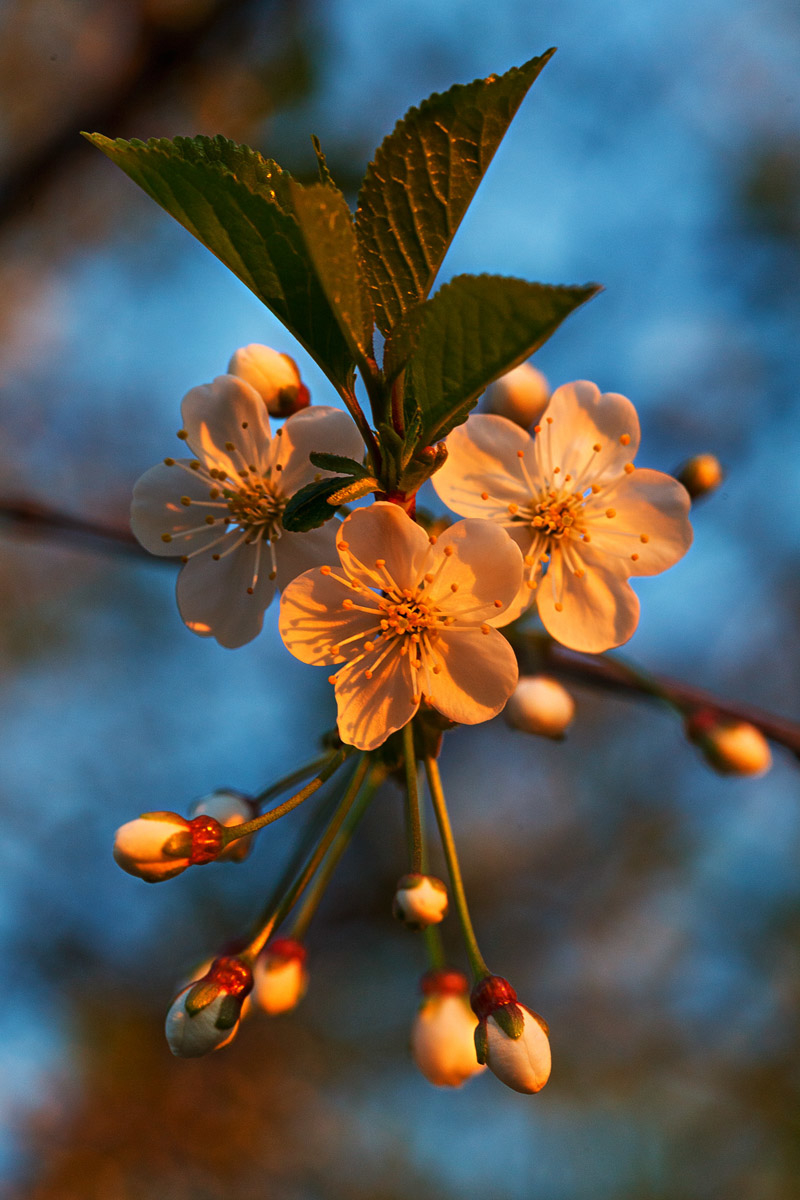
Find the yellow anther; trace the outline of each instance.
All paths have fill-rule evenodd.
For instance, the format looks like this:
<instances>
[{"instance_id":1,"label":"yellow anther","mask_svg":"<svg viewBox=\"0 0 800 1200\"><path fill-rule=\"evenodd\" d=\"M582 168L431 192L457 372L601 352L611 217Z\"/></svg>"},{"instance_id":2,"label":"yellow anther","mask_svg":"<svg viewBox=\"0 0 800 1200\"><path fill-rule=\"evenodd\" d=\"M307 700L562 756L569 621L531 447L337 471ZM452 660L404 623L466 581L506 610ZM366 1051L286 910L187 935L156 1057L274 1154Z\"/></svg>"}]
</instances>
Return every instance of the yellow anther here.
<instances>
[{"instance_id":1,"label":"yellow anther","mask_svg":"<svg viewBox=\"0 0 800 1200\"><path fill-rule=\"evenodd\" d=\"M235 444L229 441L225 443L225 447L226 451L231 452L236 449Z\"/></svg>"},{"instance_id":2,"label":"yellow anther","mask_svg":"<svg viewBox=\"0 0 800 1200\"><path fill-rule=\"evenodd\" d=\"M182 555L179 560L184 564L188 562L190 558L186 555Z\"/></svg>"},{"instance_id":3,"label":"yellow anther","mask_svg":"<svg viewBox=\"0 0 800 1200\"><path fill-rule=\"evenodd\" d=\"M555 610L559 613L563 611L563 604L557 602L554 606Z\"/></svg>"},{"instance_id":4,"label":"yellow anther","mask_svg":"<svg viewBox=\"0 0 800 1200\"><path fill-rule=\"evenodd\" d=\"M366 669L364 673L365 677L367 680L371 680L373 677L373 671L369 669Z\"/></svg>"},{"instance_id":5,"label":"yellow anther","mask_svg":"<svg viewBox=\"0 0 800 1200\"><path fill-rule=\"evenodd\" d=\"M181 496L180 501L181 505L186 506L191 506L191 501L190 497L186 496Z\"/></svg>"},{"instance_id":6,"label":"yellow anther","mask_svg":"<svg viewBox=\"0 0 800 1200\"><path fill-rule=\"evenodd\" d=\"M534 433L538 435L541 431L541 425L537 425L535 426L534 427Z\"/></svg>"},{"instance_id":7,"label":"yellow anther","mask_svg":"<svg viewBox=\"0 0 800 1200\"><path fill-rule=\"evenodd\" d=\"M364 649L368 652L374 651L375 647L375 642L369 640L364 643Z\"/></svg>"},{"instance_id":8,"label":"yellow anther","mask_svg":"<svg viewBox=\"0 0 800 1200\"><path fill-rule=\"evenodd\" d=\"M337 544L337 548L341 551L345 551L349 550L349 543L343 540Z\"/></svg>"},{"instance_id":9,"label":"yellow anther","mask_svg":"<svg viewBox=\"0 0 800 1200\"><path fill-rule=\"evenodd\" d=\"M581 568L577 568L573 572L576 578L583 578L585 574L585 570Z\"/></svg>"},{"instance_id":10,"label":"yellow anther","mask_svg":"<svg viewBox=\"0 0 800 1200\"><path fill-rule=\"evenodd\" d=\"M328 676L328 681L331 685L336 683L336 674L332 674Z\"/></svg>"},{"instance_id":11,"label":"yellow anther","mask_svg":"<svg viewBox=\"0 0 800 1200\"><path fill-rule=\"evenodd\" d=\"M526 581L527 586L530 590L534 590L538 585L538 581L533 580L528 579L530 580Z\"/></svg>"},{"instance_id":12,"label":"yellow anther","mask_svg":"<svg viewBox=\"0 0 800 1200\"><path fill-rule=\"evenodd\" d=\"M412 703L417 706L421 700L421 693L416 693L412 695Z\"/></svg>"},{"instance_id":13,"label":"yellow anther","mask_svg":"<svg viewBox=\"0 0 800 1200\"><path fill-rule=\"evenodd\" d=\"M519 510L519 506L515 503L511 503L507 506L509 514L513 516L517 514Z\"/></svg>"},{"instance_id":14,"label":"yellow anther","mask_svg":"<svg viewBox=\"0 0 800 1200\"><path fill-rule=\"evenodd\" d=\"M249 424L246 420L241 423L241 428L243 429L247 429Z\"/></svg>"},{"instance_id":15,"label":"yellow anther","mask_svg":"<svg viewBox=\"0 0 800 1200\"><path fill-rule=\"evenodd\" d=\"M481 493L481 499L485 501L489 501L489 493L485 491Z\"/></svg>"},{"instance_id":16,"label":"yellow anther","mask_svg":"<svg viewBox=\"0 0 800 1200\"><path fill-rule=\"evenodd\" d=\"M501 600L497 599L493 602L495 608L501 609L503 607L503 603Z\"/></svg>"},{"instance_id":17,"label":"yellow anther","mask_svg":"<svg viewBox=\"0 0 800 1200\"><path fill-rule=\"evenodd\" d=\"M221 555L218 553L214 553L211 558L215 561L220 561Z\"/></svg>"},{"instance_id":18,"label":"yellow anther","mask_svg":"<svg viewBox=\"0 0 800 1200\"><path fill-rule=\"evenodd\" d=\"M607 518L612 519L616 517L616 510L612 508L608 508L605 514Z\"/></svg>"},{"instance_id":19,"label":"yellow anther","mask_svg":"<svg viewBox=\"0 0 800 1200\"><path fill-rule=\"evenodd\" d=\"M631 438L629 434L624 434L620 436L619 441L621 445L626 446L630 444Z\"/></svg>"},{"instance_id":20,"label":"yellow anther","mask_svg":"<svg viewBox=\"0 0 800 1200\"><path fill-rule=\"evenodd\" d=\"M342 602L342 608L347 610L351 610L355 607L354 602L349 598L345 598Z\"/></svg>"},{"instance_id":21,"label":"yellow anther","mask_svg":"<svg viewBox=\"0 0 800 1200\"><path fill-rule=\"evenodd\" d=\"M594 495L598 494L601 490L600 486L596 484L591 484L591 491Z\"/></svg>"},{"instance_id":22,"label":"yellow anther","mask_svg":"<svg viewBox=\"0 0 800 1200\"><path fill-rule=\"evenodd\" d=\"M583 541L587 543L591 542L591 538L588 533L584 533L583 536Z\"/></svg>"},{"instance_id":23,"label":"yellow anther","mask_svg":"<svg viewBox=\"0 0 800 1200\"><path fill-rule=\"evenodd\" d=\"M275 570L270 570L268 578L272 581L274 581L277 577L277 571Z\"/></svg>"},{"instance_id":24,"label":"yellow anther","mask_svg":"<svg viewBox=\"0 0 800 1200\"><path fill-rule=\"evenodd\" d=\"M450 588L451 592L453 592L453 593L457 592L459 587L458 583L451 583Z\"/></svg>"},{"instance_id":25,"label":"yellow anther","mask_svg":"<svg viewBox=\"0 0 800 1200\"><path fill-rule=\"evenodd\" d=\"M438 538L434 535L429 535L428 541L431 546L436 545Z\"/></svg>"},{"instance_id":26,"label":"yellow anther","mask_svg":"<svg viewBox=\"0 0 800 1200\"><path fill-rule=\"evenodd\" d=\"M163 460L165 466L170 466L175 465L175 461L172 457L168 457Z\"/></svg>"},{"instance_id":27,"label":"yellow anther","mask_svg":"<svg viewBox=\"0 0 800 1200\"><path fill-rule=\"evenodd\" d=\"M386 560L382 558L375 559L375 566L379 569L383 568L386 564Z\"/></svg>"},{"instance_id":28,"label":"yellow anther","mask_svg":"<svg viewBox=\"0 0 800 1200\"><path fill-rule=\"evenodd\" d=\"M220 489L214 487L209 490L209 497L212 499L217 499L221 494Z\"/></svg>"},{"instance_id":29,"label":"yellow anther","mask_svg":"<svg viewBox=\"0 0 800 1200\"><path fill-rule=\"evenodd\" d=\"M640 537L640 542L646 545L649 541L649 536L645 534L641 534Z\"/></svg>"},{"instance_id":30,"label":"yellow anther","mask_svg":"<svg viewBox=\"0 0 800 1200\"><path fill-rule=\"evenodd\" d=\"M275 470L280 473L283 469L283 464L277 463L279 464L275 464Z\"/></svg>"},{"instance_id":31,"label":"yellow anther","mask_svg":"<svg viewBox=\"0 0 800 1200\"><path fill-rule=\"evenodd\" d=\"M602 447L600 443L594 443L592 448L595 453L596 451L596 453L601 451Z\"/></svg>"},{"instance_id":32,"label":"yellow anther","mask_svg":"<svg viewBox=\"0 0 800 1200\"><path fill-rule=\"evenodd\" d=\"M567 473L564 478L564 482L566 483L571 481L573 479L572 478L571 474Z\"/></svg>"},{"instance_id":33,"label":"yellow anther","mask_svg":"<svg viewBox=\"0 0 800 1200\"><path fill-rule=\"evenodd\" d=\"M169 544L172 540L172 535L168 533L161 534L161 537L162 542Z\"/></svg>"},{"instance_id":34,"label":"yellow anther","mask_svg":"<svg viewBox=\"0 0 800 1200\"><path fill-rule=\"evenodd\" d=\"M561 468L557 465L554 469L553 474L556 475L560 473Z\"/></svg>"},{"instance_id":35,"label":"yellow anther","mask_svg":"<svg viewBox=\"0 0 800 1200\"><path fill-rule=\"evenodd\" d=\"M624 465L624 470L626 474L630 474L634 472L635 468L633 463L628 463Z\"/></svg>"},{"instance_id":36,"label":"yellow anther","mask_svg":"<svg viewBox=\"0 0 800 1200\"><path fill-rule=\"evenodd\" d=\"M435 577L434 574L429 572L424 575L424 580L429 583L433 581Z\"/></svg>"},{"instance_id":37,"label":"yellow anther","mask_svg":"<svg viewBox=\"0 0 800 1200\"><path fill-rule=\"evenodd\" d=\"M546 421L550 426L553 422L553 418L551 417L546 417Z\"/></svg>"},{"instance_id":38,"label":"yellow anther","mask_svg":"<svg viewBox=\"0 0 800 1200\"><path fill-rule=\"evenodd\" d=\"M544 554L540 557L540 561L544 564L549 563L550 559L549 555L545 554Z\"/></svg>"},{"instance_id":39,"label":"yellow anther","mask_svg":"<svg viewBox=\"0 0 800 1200\"><path fill-rule=\"evenodd\" d=\"M208 525L213 525L215 522L215 518L208 514L205 518L205 523Z\"/></svg>"},{"instance_id":40,"label":"yellow anther","mask_svg":"<svg viewBox=\"0 0 800 1200\"><path fill-rule=\"evenodd\" d=\"M433 674L438 675L441 671L441 666L437 664L437 665L433 666L432 668L432 672Z\"/></svg>"},{"instance_id":41,"label":"yellow anther","mask_svg":"<svg viewBox=\"0 0 800 1200\"><path fill-rule=\"evenodd\" d=\"M443 552L446 557L452 556L454 552L454 548L451 544L444 547Z\"/></svg>"},{"instance_id":42,"label":"yellow anther","mask_svg":"<svg viewBox=\"0 0 800 1200\"><path fill-rule=\"evenodd\" d=\"M191 460L189 464L190 468L195 471L200 469L201 465L200 460Z\"/></svg>"},{"instance_id":43,"label":"yellow anther","mask_svg":"<svg viewBox=\"0 0 800 1200\"><path fill-rule=\"evenodd\" d=\"M253 595L254 593L254 588L250 585L246 590L248 595Z\"/></svg>"},{"instance_id":44,"label":"yellow anther","mask_svg":"<svg viewBox=\"0 0 800 1200\"><path fill-rule=\"evenodd\" d=\"M491 627L487 624L483 624L479 627L482 634L487 635L491 632Z\"/></svg>"},{"instance_id":45,"label":"yellow anther","mask_svg":"<svg viewBox=\"0 0 800 1200\"><path fill-rule=\"evenodd\" d=\"M524 564L529 567L535 565L536 560L534 556L528 555L524 557Z\"/></svg>"},{"instance_id":46,"label":"yellow anther","mask_svg":"<svg viewBox=\"0 0 800 1200\"><path fill-rule=\"evenodd\" d=\"M638 561L639 557L639 553L632 553L630 556L632 561Z\"/></svg>"},{"instance_id":47,"label":"yellow anther","mask_svg":"<svg viewBox=\"0 0 800 1200\"><path fill-rule=\"evenodd\" d=\"M188 432L184 429L182 429L177 432L177 437L182 440L186 440L188 437Z\"/></svg>"},{"instance_id":48,"label":"yellow anther","mask_svg":"<svg viewBox=\"0 0 800 1200\"><path fill-rule=\"evenodd\" d=\"M320 567L320 571L323 575L328 576L332 573L332 568L328 565L324 565Z\"/></svg>"},{"instance_id":49,"label":"yellow anther","mask_svg":"<svg viewBox=\"0 0 800 1200\"><path fill-rule=\"evenodd\" d=\"M524 457L524 453L521 449L516 452L517 453L517 457L521 459Z\"/></svg>"}]
</instances>

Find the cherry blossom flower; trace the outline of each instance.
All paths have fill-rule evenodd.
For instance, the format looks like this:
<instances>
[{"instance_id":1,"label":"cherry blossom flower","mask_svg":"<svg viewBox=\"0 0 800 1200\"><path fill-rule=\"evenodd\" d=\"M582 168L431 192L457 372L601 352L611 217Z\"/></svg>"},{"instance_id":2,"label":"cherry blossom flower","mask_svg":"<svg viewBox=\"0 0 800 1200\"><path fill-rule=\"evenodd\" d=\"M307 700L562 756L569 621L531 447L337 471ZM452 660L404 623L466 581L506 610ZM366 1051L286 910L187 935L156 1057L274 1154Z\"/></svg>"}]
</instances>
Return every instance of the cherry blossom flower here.
<instances>
[{"instance_id":1,"label":"cherry blossom flower","mask_svg":"<svg viewBox=\"0 0 800 1200\"><path fill-rule=\"evenodd\" d=\"M449 899L446 886L438 877L417 873L403 875L398 882L392 906L393 915L412 930L421 930L441 922L448 911Z\"/></svg>"},{"instance_id":2,"label":"cherry blossom flower","mask_svg":"<svg viewBox=\"0 0 800 1200\"><path fill-rule=\"evenodd\" d=\"M411 1051L414 1062L427 1080L438 1087L460 1087L466 1080L485 1070L485 1066L477 1061L474 1035L479 1021L469 1005L467 979L459 972L446 969L428 971L422 982L423 1000L413 1024L411 1035Z\"/></svg>"},{"instance_id":3,"label":"cherry blossom flower","mask_svg":"<svg viewBox=\"0 0 800 1200\"><path fill-rule=\"evenodd\" d=\"M293 415L272 438L265 402L250 384L228 374L188 391L182 403L183 430L179 433L195 457L180 459L167 458L142 476L135 486L131 516L132 530L145 548L156 555L180 557L184 564L177 581L177 601L183 621L197 635L214 637L221 645L232 648L248 643L261 631L264 613L276 591L311 566L337 560L334 547L337 519L307 533L287 533L280 522L289 497L320 475L309 461L309 452L320 449L360 459L364 449L358 431L347 414L331 407L313 406Z\"/></svg>"},{"instance_id":4,"label":"cherry blossom flower","mask_svg":"<svg viewBox=\"0 0 800 1200\"><path fill-rule=\"evenodd\" d=\"M522 567L521 551L502 529L488 521L460 521L438 537L429 536L395 504L380 502L354 512L343 522L337 543L341 564L338 570L326 566L306 572L286 587L281 600L280 633L289 651L303 662L341 668L329 678L335 685L341 740L367 751L375 748L408 723L424 701L455 723L476 724L500 712L518 679L517 660L506 639L487 622L501 618L519 590Z\"/></svg>"},{"instance_id":5,"label":"cherry blossom flower","mask_svg":"<svg viewBox=\"0 0 800 1200\"><path fill-rule=\"evenodd\" d=\"M475 415L448 436L448 459L433 479L433 486L447 505L461 516L488 518L501 524L522 550L526 567L523 584L511 614L517 617L536 599L539 615L549 633L566 646L586 652L600 652L630 639L638 623L639 603L626 578L659 573L679 560L691 544L692 534L687 517L691 501L682 485L668 475L632 465L640 439L638 418L631 402L620 394L601 394L593 383L581 381L562 386L554 393L533 437L507 419L491 415Z\"/></svg>"},{"instance_id":6,"label":"cherry blossom flower","mask_svg":"<svg viewBox=\"0 0 800 1200\"><path fill-rule=\"evenodd\" d=\"M306 965L307 951L301 943L289 937L277 937L268 942L256 961L254 968L254 1001L268 1014L274 1016L293 1010L302 999L308 987L309 975Z\"/></svg>"}]
</instances>

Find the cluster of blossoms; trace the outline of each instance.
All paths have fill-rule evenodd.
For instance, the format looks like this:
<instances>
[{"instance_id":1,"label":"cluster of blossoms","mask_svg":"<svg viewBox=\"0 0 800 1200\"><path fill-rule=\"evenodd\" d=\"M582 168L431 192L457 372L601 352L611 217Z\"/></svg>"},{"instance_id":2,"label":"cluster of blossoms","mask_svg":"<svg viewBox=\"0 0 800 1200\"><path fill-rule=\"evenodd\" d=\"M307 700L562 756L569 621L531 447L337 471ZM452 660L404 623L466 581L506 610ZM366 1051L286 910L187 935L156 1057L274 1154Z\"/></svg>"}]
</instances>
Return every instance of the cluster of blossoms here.
<instances>
[{"instance_id":1,"label":"cluster of blossoms","mask_svg":"<svg viewBox=\"0 0 800 1200\"><path fill-rule=\"evenodd\" d=\"M244 858L256 832L306 800L354 755L355 767L323 836L300 852L281 895L249 936L196 971L177 994L167 1019L167 1039L174 1054L194 1057L227 1044L254 1007L274 1016L294 1008L309 985L304 936L320 897L375 789L393 774L404 781L411 862L398 882L391 909L409 929L424 930L432 967L422 976L422 1001L411 1035L412 1055L424 1076L438 1086L458 1086L488 1066L502 1082L522 1093L538 1092L550 1076L548 1027L483 960L472 928L436 759L444 729L486 721L504 710L513 728L560 739L575 714L571 695L548 675L520 678L515 650L502 629L538 617L551 638L573 650L598 653L626 642L637 626L639 607L628 578L661 572L680 559L691 543L688 490L672 477L633 465L640 439L637 414L629 400L581 381L560 387L550 396L543 377L525 364L492 386L482 411L451 431L432 482L439 499L461 520L416 517L413 496L384 496L297 533L283 524L288 505L330 473L312 460L363 462L364 444L354 421L339 409L313 406L291 358L251 345L233 355L228 373L189 392L183 400L181 438L192 457L168 458L138 480L132 508L133 531L148 551L180 558L177 603L187 628L227 647L243 646L260 632L265 608L281 592L279 630L287 650L302 662L327 668L337 704L337 742L331 753L254 798L227 789L202 798L187 815L146 813L118 830L114 856L127 871L152 883L171 878L192 865ZM723 769L763 770L755 744L715 730L711 717L694 714L688 732ZM451 886L429 873L419 811L419 763L423 763ZM438 927L453 905L460 923L474 981L445 965ZM305 780L302 790L272 809L265 802ZM739 766L725 767L738 747ZM269 416L284 420L273 434Z\"/></svg>"}]
</instances>

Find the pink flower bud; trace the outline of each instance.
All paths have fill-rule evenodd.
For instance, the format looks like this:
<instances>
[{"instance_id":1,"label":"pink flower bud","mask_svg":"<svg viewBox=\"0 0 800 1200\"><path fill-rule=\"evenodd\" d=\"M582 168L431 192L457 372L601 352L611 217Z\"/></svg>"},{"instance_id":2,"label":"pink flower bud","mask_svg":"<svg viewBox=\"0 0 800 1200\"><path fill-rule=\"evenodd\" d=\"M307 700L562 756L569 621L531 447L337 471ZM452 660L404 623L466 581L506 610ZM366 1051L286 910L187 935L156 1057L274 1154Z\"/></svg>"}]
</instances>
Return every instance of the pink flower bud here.
<instances>
[{"instance_id":1,"label":"pink flower bud","mask_svg":"<svg viewBox=\"0 0 800 1200\"><path fill-rule=\"evenodd\" d=\"M483 411L504 417L526 429L537 422L547 406L550 398L550 392L547 378L537 369L526 362L517 366L491 384L486 392L483 407Z\"/></svg>"},{"instance_id":2,"label":"pink flower bud","mask_svg":"<svg viewBox=\"0 0 800 1200\"><path fill-rule=\"evenodd\" d=\"M253 999L268 1015L276 1015L294 1009L306 993L308 983L308 973L305 968L306 950L302 944L290 938L273 938L257 958L254 970L254 986Z\"/></svg>"},{"instance_id":3,"label":"pink flower bud","mask_svg":"<svg viewBox=\"0 0 800 1200\"><path fill-rule=\"evenodd\" d=\"M404 875L399 881L393 902L393 915L410 929L419 930L441 922L448 910L448 895L446 885L436 877L415 873Z\"/></svg>"},{"instance_id":4,"label":"pink flower bud","mask_svg":"<svg viewBox=\"0 0 800 1200\"><path fill-rule=\"evenodd\" d=\"M428 1081L439 1087L459 1087L469 1078L485 1069L477 1060L474 1038L477 1020L469 1005L467 978L459 972L447 970L435 970L427 973L422 980L423 1000L412 1027L411 1038L411 1051L415 1064Z\"/></svg>"},{"instance_id":5,"label":"pink flower bud","mask_svg":"<svg viewBox=\"0 0 800 1200\"><path fill-rule=\"evenodd\" d=\"M748 776L764 774L772 764L770 747L760 730L750 723L723 717L710 710L699 710L686 719L686 730L688 738L698 745L708 763L720 773Z\"/></svg>"},{"instance_id":6,"label":"pink flower bud","mask_svg":"<svg viewBox=\"0 0 800 1200\"><path fill-rule=\"evenodd\" d=\"M186 819L174 812L154 812L145 814L125 824L116 831L113 852L116 861L125 871L148 882L156 882L176 876L190 865L192 844L191 825Z\"/></svg>"},{"instance_id":7,"label":"pink flower bud","mask_svg":"<svg viewBox=\"0 0 800 1200\"><path fill-rule=\"evenodd\" d=\"M195 817L204 815L211 816L226 829L252 820L257 814L257 808L251 799L242 793L229 789L220 789L196 801L191 810L191 816ZM252 847L254 837L250 835L233 841L217 856L219 861L241 861L246 857Z\"/></svg>"},{"instance_id":8,"label":"pink flower bud","mask_svg":"<svg viewBox=\"0 0 800 1200\"><path fill-rule=\"evenodd\" d=\"M557 680L545 675L521 677L503 712L507 723L520 730L554 739L560 738L574 717L575 704L571 695Z\"/></svg>"},{"instance_id":9,"label":"pink flower bud","mask_svg":"<svg viewBox=\"0 0 800 1200\"><path fill-rule=\"evenodd\" d=\"M230 360L227 372L249 383L262 398L271 416L282 418L287 417L307 406L310 400L309 390L301 382L299 370L291 357L260 344L251 344L237 350Z\"/></svg>"},{"instance_id":10,"label":"pink flower bud","mask_svg":"<svg viewBox=\"0 0 800 1200\"><path fill-rule=\"evenodd\" d=\"M692 499L700 498L718 489L725 475L718 459L712 454L706 453L694 456L685 463L676 476L686 489Z\"/></svg>"},{"instance_id":11,"label":"pink flower bud","mask_svg":"<svg viewBox=\"0 0 800 1200\"><path fill-rule=\"evenodd\" d=\"M478 1060L486 1063L491 1071L507 1086L520 1093L531 1094L538 1092L548 1081L551 1069L551 1056L547 1025L539 1015L517 1002L516 992L506 980L496 976L490 976L476 984L471 997L472 1006L479 1018L475 1039Z\"/></svg>"},{"instance_id":12,"label":"pink flower bud","mask_svg":"<svg viewBox=\"0 0 800 1200\"><path fill-rule=\"evenodd\" d=\"M244 1002L253 985L252 971L242 959L235 957L222 957L214 960L206 975L180 992L173 1002L167 1016L165 1030L170 1049L177 1057L198 1057L228 1044L237 1032Z\"/></svg>"}]
</instances>

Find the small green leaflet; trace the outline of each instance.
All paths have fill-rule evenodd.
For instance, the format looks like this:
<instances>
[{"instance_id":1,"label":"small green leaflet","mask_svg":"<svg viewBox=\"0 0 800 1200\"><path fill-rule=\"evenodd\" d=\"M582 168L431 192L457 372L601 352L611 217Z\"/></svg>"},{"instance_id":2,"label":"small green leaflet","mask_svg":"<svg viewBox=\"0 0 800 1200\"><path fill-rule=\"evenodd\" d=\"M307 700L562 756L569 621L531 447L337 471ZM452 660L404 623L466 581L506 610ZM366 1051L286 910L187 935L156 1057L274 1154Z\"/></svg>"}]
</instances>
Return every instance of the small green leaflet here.
<instances>
[{"instance_id":1,"label":"small green leaflet","mask_svg":"<svg viewBox=\"0 0 800 1200\"><path fill-rule=\"evenodd\" d=\"M546 341L568 315L600 290L599 285L569 286L547 286L509 277L462 275L442 287L432 299L409 314L395 335L407 351L413 345L405 370L404 410L407 425L421 415L420 444L429 445L444 437L455 426L463 421L489 383L527 358Z\"/></svg>"},{"instance_id":2,"label":"small green leaflet","mask_svg":"<svg viewBox=\"0 0 800 1200\"><path fill-rule=\"evenodd\" d=\"M328 183L320 183L304 188L294 182L291 186L293 210L305 240L308 255L354 359L363 362L372 357L373 314L369 292L362 278L352 215L343 194Z\"/></svg>"},{"instance_id":3,"label":"small green leaflet","mask_svg":"<svg viewBox=\"0 0 800 1200\"><path fill-rule=\"evenodd\" d=\"M368 468L348 457L327 452L313 451L309 456L312 465L324 470L352 476L356 479L367 478L370 474Z\"/></svg>"},{"instance_id":4,"label":"small green leaflet","mask_svg":"<svg viewBox=\"0 0 800 1200\"><path fill-rule=\"evenodd\" d=\"M516 69L465 85L456 85L443 94L435 94L410 111L384 140L366 174L359 196L356 226L365 272L370 285L378 327L385 336L406 311L426 299L451 241L509 125L528 90L555 51L551 50Z\"/></svg>"},{"instance_id":5,"label":"small green leaflet","mask_svg":"<svg viewBox=\"0 0 800 1200\"><path fill-rule=\"evenodd\" d=\"M355 480L350 476L338 476L322 479L311 483L298 490L289 500L283 513L282 520L285 529L291 532L304 532L319 527L335 515L336 504L341 501L328 502L341 490L365 481ZM371 479L366 491L372 490L375 481Z\"/></svg>"},{"instance_id":6,"label":"small green leaflet","mask_svg":"<svg viewBox=\"0 0 800 1200\"><path fill-rule=\"evenodd\" d=\"M137 140L110 139L98 134L85 135L240 278L288 328L338 388L351 384L354 359L321 284L294 212L291 177L273 162L222 137Z\"/></svg>"}]
</instances>

